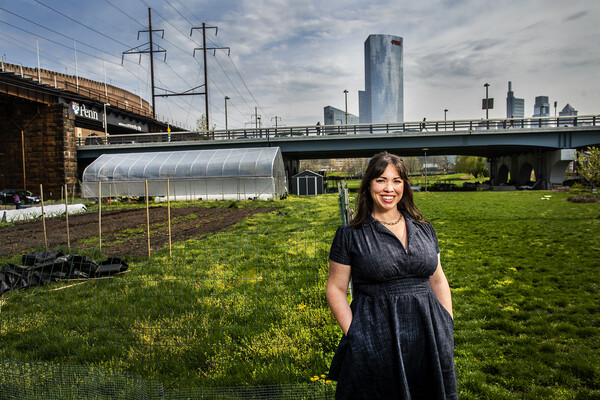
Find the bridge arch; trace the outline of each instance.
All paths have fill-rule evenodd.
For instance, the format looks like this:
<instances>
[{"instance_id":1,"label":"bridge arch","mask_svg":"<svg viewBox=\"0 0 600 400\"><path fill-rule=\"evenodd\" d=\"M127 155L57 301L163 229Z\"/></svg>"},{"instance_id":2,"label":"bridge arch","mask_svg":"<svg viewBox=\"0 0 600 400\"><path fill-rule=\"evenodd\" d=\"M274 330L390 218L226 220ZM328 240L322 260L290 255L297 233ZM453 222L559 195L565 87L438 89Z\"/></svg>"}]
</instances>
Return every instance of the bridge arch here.
<instances>
[{"instance_id":1,"label":"bridge arch","mask_svg":"<svg viewBox=\"0 0 600 400\"><path fill-rule=\"evenodd\" d=\"M503 164L499 167L497 175L497 184L504 184L508 183L510 172L509 168L504 164Z\"/></svg>"},{"instance_id":2,"label":"bridge arch","mask_svg":"<svg viewBox=\"0 0 600 400\"><path fill-rule=\"evenodd\" d=\"M535 171L533 167L529 162L526 162L521 165L519 170L518 181L517 183L520 185L525 185L529 184L532 180L532 172L534 177L535 175Z\"/></svg>"}]
</instances>

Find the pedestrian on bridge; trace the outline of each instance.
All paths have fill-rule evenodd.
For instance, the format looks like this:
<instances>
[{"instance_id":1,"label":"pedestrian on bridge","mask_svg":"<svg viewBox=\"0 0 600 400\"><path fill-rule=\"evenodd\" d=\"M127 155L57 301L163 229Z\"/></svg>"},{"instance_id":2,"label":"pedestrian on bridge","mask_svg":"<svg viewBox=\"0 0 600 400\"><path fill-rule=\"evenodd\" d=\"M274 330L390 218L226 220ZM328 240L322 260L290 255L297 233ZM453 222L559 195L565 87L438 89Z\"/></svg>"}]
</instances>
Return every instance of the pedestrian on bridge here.
<instances>
[{"instance_id":1,"label":"pedestrian on bridge","mask_svg":"<svg viewBox=\"0 0 600 400\"><path fill-rule=\"evenodd\" d=\"M441 266L438 241L434 228L422 216L414 202L406 167L398 156L383 151L370 160L359 189L356 215L349 225L339 227L332 243L329 260L329 277L326 288L326 295L331 310L344 334L333 358L329 373L330 378L338 381L335 399L378 399L445 400L458 398L454 358L452 302L449 285ZM350 280L352 280L353 301L348 305L347 296Z\"/></svg>"}]
</instances>

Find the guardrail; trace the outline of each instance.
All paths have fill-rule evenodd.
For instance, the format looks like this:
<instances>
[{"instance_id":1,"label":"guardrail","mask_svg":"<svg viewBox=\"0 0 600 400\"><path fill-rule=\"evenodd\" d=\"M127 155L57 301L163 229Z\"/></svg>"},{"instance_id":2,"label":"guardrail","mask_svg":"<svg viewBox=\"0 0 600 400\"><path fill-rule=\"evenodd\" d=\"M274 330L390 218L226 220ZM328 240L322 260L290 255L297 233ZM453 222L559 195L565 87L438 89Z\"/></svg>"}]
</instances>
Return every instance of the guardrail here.
<instances>
[{"instance_id":1,"label":"guardrail","mask_svg":"<svg viewBox=\"0 0 600 400\"><path fill-rule=\"evenodd\" d=\"M229 130L170 132L97 136L90 136L78 138L78 145L93 145L180 142L186 141L203 140L269 139L287 137L370 134L407 133L411 134L444 133L485 130L526 129L560 127L570 128L584 126L598 126L600 122L600 115L590 115L588 116L578 116L494 119L408 122L381 124L326 125L297 126L293 127L250 128Z\"/></svg>"}]
</instances>

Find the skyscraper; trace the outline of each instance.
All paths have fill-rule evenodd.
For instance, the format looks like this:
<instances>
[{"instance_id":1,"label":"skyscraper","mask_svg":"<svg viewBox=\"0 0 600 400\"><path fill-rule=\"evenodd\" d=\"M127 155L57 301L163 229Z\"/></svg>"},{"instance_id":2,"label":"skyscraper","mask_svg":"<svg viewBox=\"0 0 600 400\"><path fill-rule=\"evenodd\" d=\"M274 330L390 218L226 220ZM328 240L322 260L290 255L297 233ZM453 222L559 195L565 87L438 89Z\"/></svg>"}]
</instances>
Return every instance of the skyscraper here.
<instances>
[{"instance_id":1,"label":"skyscraper","mask_svg":"<svg viewBox=\"0 0 600 400\"><path fill-rule=\"evenodd\" d=\"M380 123L403 122L404 118L403 109L403 38L395 36L378 34L369 36L364 44L365 76L365 91L359 91L359 117L361 123Z\"/></svg>"},{"instance_id":2,"label":"skyscraper","mask_svg":"<svg viewBox=\"0 0 600 400\"><path fill-rule=\"evenodd\" d=\"M550 107L549 100L548 96L537 96L535 99L534 112L533 117L546 117L550 116Z\"/></svg>"},{"instance_id":3,"label":"skyscraper","mask_svg":"<svg viewBox=\"0 0 600 400\"><path fill-rule=\"evenodd\" d=\"M512 90L512 83L510 80L508 83L507 103L507 107L506 118L524 118L524 99L520 98L515 98L514 93Z\"/></svg>"},{"instance_id":4,"label":"skyscraper","mask_svg":"<svg viewBox=\"0 0 600 400\"><path fill-rule=\"evenodd\" d=\"M324 125L342 125L346 124L346 118L345 111L331 106L325 106L324 109ZM348 125L354 124L358 124L360 118L350 113L348 113Z\"/></svg>"}]
</instances>

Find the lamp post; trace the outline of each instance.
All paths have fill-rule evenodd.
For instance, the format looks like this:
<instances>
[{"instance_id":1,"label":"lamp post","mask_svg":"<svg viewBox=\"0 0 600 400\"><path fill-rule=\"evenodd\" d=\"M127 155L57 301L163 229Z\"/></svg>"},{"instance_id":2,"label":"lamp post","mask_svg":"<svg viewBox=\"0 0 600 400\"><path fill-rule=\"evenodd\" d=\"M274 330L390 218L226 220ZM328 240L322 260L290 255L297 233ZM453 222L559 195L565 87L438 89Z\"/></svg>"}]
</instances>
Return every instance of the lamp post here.
<instances>
[{"instance_id":1,"label":"lamp post","mask_svg":"<svg viewBox=\"0 0 600 400\"><path fill-rule=\"evenodd\" d=\"M425 159L425 166L424 170L425 174L425 192L427 192L427 154L426 152L430 149L426 148L421 149L424 151Z\"/></svg>"},{"instance_id":2,"label":"lamp post","mask_svg":"<svg viewBox=\"0 0 600 400\"><path fill-rule=\"evenodd\" d=\"M345 123L346 127L345 129L347 135L348 115L348 104L347 100L348 90L344 90L343 92L345 96Z\"/></svg>"},{"instance_id":3,"label":"lamp post","mask_svg":"<svg viewBox=\"0 0 600 400\"><path fill-rule=\"evenodd\" d=\"M489 119L489 104L488 89L490 85L487 83L484 84L484 85L486 93L485 110L486 108L486 120Z\"/></svg>"},{"instance_id":4,"label":"lamp post","mask_svg":"<svg viewBox=\"0 0 600 400\"><path fill-rule=\"evenodd\" d=\"M444 109L444 130L446 130L446 126L447 116L448 109Z\"/></svg>"},{"instance_id":5,"label":"lamp post","mask_svg":"<svg viewBox=\"0 0 600 400\"><path fill-rule=\"evenodd\" d=\"M104 111L104 125L105 139L106 141L106 136L108 136L107 129L107 111L106 107L111 105L108 103L104 103L103 107Z\"/></svg>"},{"instance_id":6,"label":"lamp post","mask_svg":"<svg viewBox=\"0 0 600 400\"><path fill-rule=\"evenodd\" d=\"M227 101L231 99L227 96L224 97L225 109L225 129L228 134L228 126L227 109Z\"/></svg>"}]
</instances>

